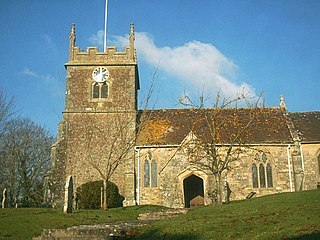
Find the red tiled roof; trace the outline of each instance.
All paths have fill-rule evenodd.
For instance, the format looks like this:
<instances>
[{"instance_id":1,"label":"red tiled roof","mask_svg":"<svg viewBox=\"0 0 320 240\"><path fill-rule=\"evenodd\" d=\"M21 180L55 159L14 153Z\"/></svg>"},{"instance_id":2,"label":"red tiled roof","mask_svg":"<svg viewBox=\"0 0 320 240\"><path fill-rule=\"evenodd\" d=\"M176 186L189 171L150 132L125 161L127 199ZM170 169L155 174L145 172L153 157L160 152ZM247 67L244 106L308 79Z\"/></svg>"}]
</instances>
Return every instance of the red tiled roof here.
<instances>
[{"instance_id":1,"label":"red tiled roof","mask_svg":"<svg viewBox=\"0 0 320 240\"><path fill-rule=\"evenodd\" d=\"M141 130L138 135L137 145L179 145L191 131L198 137L206 141L211 141L213 138L215 142L223 144L232 142L241 143L286 143L293 142L287 127L285 118L279 108L228 108L224 109L177 109L155 110L145 110L140 112L140 122ZM215 127L210 127L211 123L215 123ZM240 136L235 142L234 139L238 135Z\"/></svg>"}]
</instances>

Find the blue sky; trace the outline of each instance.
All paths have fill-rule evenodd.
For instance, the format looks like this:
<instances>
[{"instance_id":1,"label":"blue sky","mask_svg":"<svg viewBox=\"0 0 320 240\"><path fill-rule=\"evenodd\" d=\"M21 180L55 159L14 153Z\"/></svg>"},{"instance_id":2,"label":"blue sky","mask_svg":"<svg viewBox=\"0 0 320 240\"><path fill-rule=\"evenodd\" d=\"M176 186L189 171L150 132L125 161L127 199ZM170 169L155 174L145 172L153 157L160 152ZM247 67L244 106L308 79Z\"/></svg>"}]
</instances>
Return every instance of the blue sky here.
<instances>
[{"instance_id":1,"label":"blue sky","mask_svg":"<svg viewBox=\"0 0 320 240\"><path fill-rule=\"evenodd\" d=\"M187 93L193 98L203 91L206 97L214 97L218 91L225 97L233 97L240 91L249 92L253 95L258 95L262 92L267 106L278 106L280 94L284 96L289 111L307 111L320 110L320 0L274 0L266 1L250 0L221 1L209 0L109 0L108 29L108 45L125 46L130 23L134 21L141 87L140 95L143 96L147 90L155 67L158 75L154 97L157 108L168 108L177 107L178 98ZM104 0L23 0L0 0L0 87L8 97L14 97L17 109L20 115L26 116L45 127L54 135L57 131L57 124L61 119L64 108L65 78L64 64L68 58L68 42L71 23L76 23L76 45L84 49L89 46L101 44L101 32L104 26Z\"/></svg>"}]
</instances>

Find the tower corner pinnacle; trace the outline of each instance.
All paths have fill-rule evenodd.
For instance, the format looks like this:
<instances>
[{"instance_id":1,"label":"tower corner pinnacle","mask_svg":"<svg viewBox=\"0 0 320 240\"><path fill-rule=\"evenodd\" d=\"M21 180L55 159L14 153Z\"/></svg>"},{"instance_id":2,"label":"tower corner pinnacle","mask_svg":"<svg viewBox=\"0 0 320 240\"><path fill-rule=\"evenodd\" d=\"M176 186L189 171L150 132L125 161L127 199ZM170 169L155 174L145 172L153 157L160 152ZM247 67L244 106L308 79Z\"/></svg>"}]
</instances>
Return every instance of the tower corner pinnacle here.
<instances>
[{"instance_id":1,"label":"tower corner pinnacle","mask_svg":"<svg viewBox=\"0 0 320 240\"><path fill-rule=\"evenodd\" d=\"M131 22L130 24L129 39L130 54L130 58L133 60L137 59L135 57L135 49L134 45L135 37L134 27L134 23Z\"/></svg>"},{"instance_id":2,"label":"tower corner pinnacle","mask_svg":"<svg viewBox=\"0 0 320 240\"><path fill-rule=\"evenodd\" d=\"M71 27L69 41L69 60L73 59L73 49L75 46L76 37L75 30L75 24L73 23L72 22Z\"/></svg>"}]
</instances>

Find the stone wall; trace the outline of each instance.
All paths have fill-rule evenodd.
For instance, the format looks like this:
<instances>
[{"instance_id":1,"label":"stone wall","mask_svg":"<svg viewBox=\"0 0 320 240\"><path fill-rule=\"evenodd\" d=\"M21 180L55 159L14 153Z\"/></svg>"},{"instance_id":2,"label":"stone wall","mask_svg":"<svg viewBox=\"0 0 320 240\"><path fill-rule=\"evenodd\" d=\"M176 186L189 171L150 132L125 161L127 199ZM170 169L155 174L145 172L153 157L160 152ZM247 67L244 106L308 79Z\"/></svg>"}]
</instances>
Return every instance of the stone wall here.
<instances>
[{"instance_id":1,"label":"stone wall","mask_svg":"<svg viewBox=\"0 0 320 240\"><path fill-rule=\"evenodd\" d=\"M319 164L320 164L318 159L320 155L320 144L314 144L316 143L312 144L302 144L301 147L302 152L303 156L304 170L304 188L305 190L316 189L318 184L319 182L320 184L320 168Z\"/></svg>"},{"instance_id":2,"label":"stone wall","mask_svg":"<svg viewBox=\"0 0 320 240\"><path fill-rule=\"evenodd\" d=\"M139 87L138 73L134 47L134 38L133 25L130 26L130 46L126 48L124 52L117 52L116 47L108 47L107 52L99 52L97 47L91 47L82 52L79 47L75 47L75 28L72 24L70 40L69 62L65 64L66 70L66 103L62 121L59 128L59 133L56 144L52 147L52 161L53 165L51 174L52 190L54 194L54 204L60 207L63 202L66 179L72 175L74 196L77 188L84 183L91 181L102 180L106 177L117 185L121 194L126 198L125 203L129 205L135 204L134 197L134 143L136 135L137 91ZM96 83L91 76L96 67L103 67L108 69L109 75L106 81L108 88L107 97L93 97L93 87Z\"/></svg>"},{"instance_id":3,"label":"stone wall","mask_svg":"<svg viewBox=\"0 0 320 240\"><path fill-rule=\"evenodd\" d=\"M213 200L210 196L210 192L214 187L215 182L212 174L204 172L189 161L188 155L184 149L176 146L170 147L158 147L143 148L139 149L139 160L136 153L136 163L137 181L139 181L137 192L140 199L139 204L153 204L162 205L170 207L185 207L184 199L183 180L193 174L199 177L203 180L204 194L204 198L205 204L211 204ZM245 199L251 192L255 192L256 196L260 196L282 192L286 192L291 191L290 184L290 173L291 175L291 185L294 192L291 154L292 150L288 149L288 145L267 145L263 146L248 146L239 157L237 161L233 162L229 170L225 172L223 178L227 181L232 192L229 200L236 200ZM255 161L258 165L264 161L261 159L255 159L257 152L261 157L262 153L266 153L267 160L264 164L270 163L272 171L272 187L263 187L253 188L252 165ZM144 162L151 153L152 157L157 163L158 183L157 187L144 187ZM138 166L140 166L140 170L138 172ZM288 152L289 154L289 164L288 161ZM222 196L225 197L225 191Z\"/></svg>"}]
</instances>

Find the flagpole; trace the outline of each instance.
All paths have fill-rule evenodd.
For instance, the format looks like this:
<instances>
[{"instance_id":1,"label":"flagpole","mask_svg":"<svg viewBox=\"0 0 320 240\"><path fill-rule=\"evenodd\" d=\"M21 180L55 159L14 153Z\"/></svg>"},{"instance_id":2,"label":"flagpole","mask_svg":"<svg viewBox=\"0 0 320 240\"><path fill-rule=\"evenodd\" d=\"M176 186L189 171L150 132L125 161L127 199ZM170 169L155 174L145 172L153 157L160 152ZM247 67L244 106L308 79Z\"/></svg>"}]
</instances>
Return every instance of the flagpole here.
<instances>
[{"instance_id":1,"label":"flagpole","mask_svg":"<svg viewBox=\"0 0 320 240\"><path fill-rule=\"evenodd\" d=\"M105 5L105 14L104 25L105 23L104 28L104 52L106 52L107 46L107 27L108 11L108 0L106 0Z\"/></svg>"}]
</instances>

